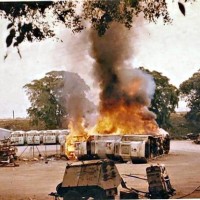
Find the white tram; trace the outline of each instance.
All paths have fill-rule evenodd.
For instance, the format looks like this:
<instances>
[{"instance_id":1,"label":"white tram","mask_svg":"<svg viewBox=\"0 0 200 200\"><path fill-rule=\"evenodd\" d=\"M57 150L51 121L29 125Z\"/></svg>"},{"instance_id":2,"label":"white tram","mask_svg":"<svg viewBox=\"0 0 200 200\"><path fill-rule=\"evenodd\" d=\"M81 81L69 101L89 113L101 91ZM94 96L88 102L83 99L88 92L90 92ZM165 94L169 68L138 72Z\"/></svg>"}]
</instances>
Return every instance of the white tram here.
<instances>
[{"instance_id":1,"label":"white tram","mask_svg":"<svg viewBox=\"0 0 200 200\"><path fill-rule=\"evenodd\" d=\"M69 135L70 132L69 129L64 129L62 130L58 130L57 140L59 144L64 144L66 141L66 136Z\"/></svg>"},{"instance_id":2,"label":"white tram","mask_svg":"<svg viewBox=\"0 0 200 200\"><path fill-rule=\"evenodd\" d=\"M25 143L25 131L14 131L11 133L11 137L10 140L11 138L11 143L14 145L24 145Z\"/></svg>"},{"instance_id":3,"label":"white tram","mask_svg":"<svg viewBox=\"0 0 200 200\"><path fill-rule=\"evenodd\" d=\"M40 135L39 131L35 130L29 130L31 131L27 131L26 134L26 142L28 145L32 145L37 144L37 145L40 144Z\"/></svg>"},{"instance_id":4,"label":"white tram","mask_svg":"<svg viewBox=\"0 0 200 200\"><path fill-rule=\"evenodd\" d=\"M56 144L56 131L54 130L47 130L43 132L43 144Z\"/></svg>"}]
</instances>

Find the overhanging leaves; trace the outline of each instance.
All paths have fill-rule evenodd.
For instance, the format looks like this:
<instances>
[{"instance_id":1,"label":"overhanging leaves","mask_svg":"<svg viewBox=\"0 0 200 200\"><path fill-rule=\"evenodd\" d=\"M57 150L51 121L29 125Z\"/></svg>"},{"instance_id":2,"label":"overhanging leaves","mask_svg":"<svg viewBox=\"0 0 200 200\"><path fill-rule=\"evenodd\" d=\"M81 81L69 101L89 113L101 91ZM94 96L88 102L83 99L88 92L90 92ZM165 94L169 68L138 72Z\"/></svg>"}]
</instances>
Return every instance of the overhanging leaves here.
<instances>
[{"instance_id":1,"label":"overhanging leaves","mask_svg":"<svg viewBox=\"0 0 200 200\"><path fill-rule=\"evenodd\" d=\"M185 6L180 2L178 2L178 3L179 8L181 12L185 17Z\"/></svg>"}]
</instances>

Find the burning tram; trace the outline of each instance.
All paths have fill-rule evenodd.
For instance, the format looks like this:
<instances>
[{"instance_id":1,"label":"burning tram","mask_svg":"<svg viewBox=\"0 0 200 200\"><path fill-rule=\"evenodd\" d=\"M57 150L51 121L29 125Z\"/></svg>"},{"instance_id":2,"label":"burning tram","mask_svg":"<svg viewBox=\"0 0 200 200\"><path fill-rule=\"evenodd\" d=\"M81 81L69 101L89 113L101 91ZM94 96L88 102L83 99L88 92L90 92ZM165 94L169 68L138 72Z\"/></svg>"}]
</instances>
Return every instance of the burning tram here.
<instances>
[{"instance_id":1,"label":"burning tram","mask_svg":"<svg viewBox=\"0 0 200 200\"><path fill-rule=\"evenodd\" d=\"M100 135L99 134L97 135L92 135L84 142L75 142L75 155L79 160L86 159L99 158L103 159L105 158L114 159L115 157L114 153L115 151L115 144L121 140L121 136L119 135L104 134Z\"/></svg>"},{"instance_id":2,"label":"burning tram","mask_svg":"<svg viewBox=\"0 0 200 200\"><path fill-rule=\"evenodd\" d=\"M149 158L150 159L154 157L156 157L163 154L164 153L163 148L162 141L165 139L160 135L126 135L122 136L121 141L115 144L115 156L119 158L121 160L125 162L127 161L138 162L147 162Z\"/></svg>"},{"instance_id":3,"label":"burning tram","mask_svg":"<svg viewBox=\"0 0 200 200\"><path fill-rule=\"evenodd\" d=\"M124 161L124 162L132 160L133 161L137 160L142 161L146 161L150 156L150 148L151 136L147 135L124 135L123 137L122 135L121 141L115 144L115 156L119 158L119 160Z\"/></svg>"},{"instance_id":4,"label":"burning tram","mask_svg":"<svg viewBox=\"0 0 200 200\"><path fill-rule=\"evenodd\" d=\"M73 146L73 151L74 157L80 160L84 160L100 158L107 158L124 162L130 161L135 162L146 162L150 159L169 152L170 146L170 140L169 135L166 131L164 132L160 131L158 135L150 135L128 134L130 135L105 134L91 135L85 140L80 141L76 140Z\"/></svg>"}]
</instances>

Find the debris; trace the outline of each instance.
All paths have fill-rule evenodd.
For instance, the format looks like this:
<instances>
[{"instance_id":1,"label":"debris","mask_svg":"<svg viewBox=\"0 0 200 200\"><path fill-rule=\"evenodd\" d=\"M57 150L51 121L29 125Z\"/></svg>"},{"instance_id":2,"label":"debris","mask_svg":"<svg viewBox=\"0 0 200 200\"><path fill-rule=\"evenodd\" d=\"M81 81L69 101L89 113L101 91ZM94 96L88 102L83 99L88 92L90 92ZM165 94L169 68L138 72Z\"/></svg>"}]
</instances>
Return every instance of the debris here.
<instances>
[{"instance_id":1,"label":"debris","mask_svg":"<svg viewBox=\"0 0 200 200\"><path fill-rule=\"evenodd\" d=\"M39 161L39 159L35 157L31 160L34 161Z\"/></svg>"},{"instance_id":2,"label":"debris","mask_svg":"<svg viewBox=\"0 0 200 200\"><path fill-rule=\"evenodd\" d=\"M44 160L44 156L43 158L41 155L40 160Z\"/></svg>"},{"instance_id":3,"label":"debris","mask_svg":"<svg viewBox=\"0 0 200 200\"><path fill-rule=\"evenodd\" d=\"M200 133L198 136L194 141L195 144L200 144Z\"/></svg>"},{"instance_id":4,"label":"debris","mask_svg":"<svg viewBox=\"0 0 200 200\"><path fill-rule=\"evenodd\" d=\"M170 182L170 180L165 167L166 166L162 165L156 164L158 165L151 166L146 168L147 178L149 185L149 197L152 199L167 199L175 194L175 190L172 186Z\"/></svg>"},{"instance_id":5,"label":"debris","mask_svg":"<svg viewBox=\"0 0 200 200\"><path fill-rule=\"evenodd\" d=\"M10 139L3 139L5 140L0 140L0 166L18 166L16 165L15 164L15 160L16 162L17 158L16 154L17 148L13 146L11 146L11 142Z\"/></svg>"},{"instance_id":6,"label":"debris","mask_svg":"<svg viewBox=\"0 0 200 200\"><path fill-rule=\"evenodd\" d=\"M125 190L127 191L120 191L120 199L138 199L139 197L138 193L137 193L133 191L129 191Z\"/></svg>"}]
</instances>

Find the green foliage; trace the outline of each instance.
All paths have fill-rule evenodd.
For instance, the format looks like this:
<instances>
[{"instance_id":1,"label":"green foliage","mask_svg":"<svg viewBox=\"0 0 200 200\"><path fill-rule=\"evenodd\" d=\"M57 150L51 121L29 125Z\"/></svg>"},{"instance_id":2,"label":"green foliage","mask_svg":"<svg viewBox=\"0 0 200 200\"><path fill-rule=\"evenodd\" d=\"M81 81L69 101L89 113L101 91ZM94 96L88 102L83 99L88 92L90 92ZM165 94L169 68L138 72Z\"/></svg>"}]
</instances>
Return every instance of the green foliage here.
<instances>
[{"instance_id":1,"label":"green foliage","mask_svg":"<svg viewBox=\"0 0 200 200\"><path fill-rule=\"evenodd\" d=\"M151 102L151 105L150 110L154 112L157 116L157 118L156 120L160 127L167 128L169 125L170 127L170 114L175 111L176 106L178 106L179 97L179 92L177 88L171 84L169 83L169 79L165 76L163 76L160 72L154 71L152 71L152 72L142 67L141 68L142 70L152 75L154 79L156 86L155 93Z\"/></svg>"},{"instance_id":2,"label":"green foliage","mask_svg":"<svg viewBox=\"0 0 200 200\"><path fill-rule=\"evenodd\" d=\"M199 132L199 127L197 126L193 123L185 118L186 114L186 112L178 112L176 113L172 113L170 116L170 120L171 126L166 129L170 134L172 138L178 139L182 139L185 138L188 133L194 133L198 134Z\"/></svg>"},{"instance_id":3,"label":"green foliage","mask_svg":"<svg viewBox=\"0 0 200 200\"><path fill-rule=\"evenodd\" d=\"M187 105L190 109L186 116L187 118L188 119L192 121L197 123L200 122L200 70L197 71L199 72L194 73L192 77L191 77L187 80L183 82L180 86L181 95L186 99L187 103Z\"/></svg>"},{"instance_id":4,"label":"green foliage","mask_svg":"<svg viewBox=\"0 0 200 200\"><path fill-rule=\"evenodd\" d=\"M156 2L143 0L93 0L77 1L69 0L67 1L39 1L31 2L33 1L11 2L0 2L0 15L10 21L10 24L6 27L11 30L6 40L7 46L13 45L14 47L18 47L23 41L27 40L31 42L35 40L42 40L46 38L55 36L54 27L59 24L64 24L68 28L72 29L73 32L81 32L85 27L86 22L90 23L92 28L96 30L101 37L106 31L112 22L116 22L124 24L124 27L131 28L134 17L142 13L145 19L155 22L159 17L163 18L164 23L171 22L167 8L166 0L157 0Z\"/></svg>"},{"instance_id":5,"label":"green foliage","mask_svg":"<svg viewBox=\"0 0 200 200\"><path fill-rule=\"evenodd\" d=\"M30 83L25 85L24 87L31 103L31 107L27 110L30 117L34 125L39 125L44 124L46 129L53 129L57 128L61 126L61 119L66 113L66 111L60 102L62 102L62 91L64 83L63 76L64 78L64 71L58 72L52 71L54 72L47 73L45 77L39 80L35 80Z\"/></svg>"},{"instance_id":6,"label":"green foliage","mask_svg":"<svg viewBox=\"0 0 200 200\"><path fill-rule=\"evenodd\" d=\"M10 22L7 27L10 31L6 39L7 47L12 46L17 48L19 56L21 57L20 51L18 47L23 41L40 41L48 38L55 37L55 26L62 24L67 28L71 29L74 34L80 32L85 28L85 24L90 24L92 28L98 32L99 36L103 36L113 22L117 22L122 24L126 27L130 29L135 17L142 13L144 18L150 22L155 22L156 24L158 18L162 18L164 23L171 23L171 19L168 12L166 0L146 1L148 0L86 0L82 1L74 0L66 0L64 1L30 1L8 2L0 2L0 16L9 20ZM183 15L185 15L185 7L183 3L179 2L178 3L179 8ZM190 1L196 1L194 0L184 0L185 2ZM6 53L4 59L6 59L8 55Z\"/></svg>"},{"instance_id":7,"label":"green foliage","mask_svg":"<svg viewBox=\"0 0 200 200\"><path fill-rule=\"evenodd\" d=\"M42 78L38 80L34 80L30 83L25 85L24 87L31 103L31 107L27 109L28 113L33 125L35 125L38 127L43 127L46 129L53 129L60 128L67 125L69 118L76 120L77 116L82 117L90 113L95 109L95 105L87 99L85 94L90 88L78 74L72 72L60 71L53 71L48 73Z\"/></svg>"}]
</instances>

